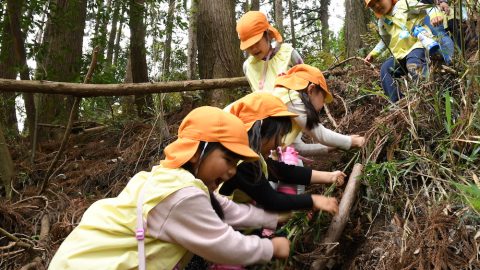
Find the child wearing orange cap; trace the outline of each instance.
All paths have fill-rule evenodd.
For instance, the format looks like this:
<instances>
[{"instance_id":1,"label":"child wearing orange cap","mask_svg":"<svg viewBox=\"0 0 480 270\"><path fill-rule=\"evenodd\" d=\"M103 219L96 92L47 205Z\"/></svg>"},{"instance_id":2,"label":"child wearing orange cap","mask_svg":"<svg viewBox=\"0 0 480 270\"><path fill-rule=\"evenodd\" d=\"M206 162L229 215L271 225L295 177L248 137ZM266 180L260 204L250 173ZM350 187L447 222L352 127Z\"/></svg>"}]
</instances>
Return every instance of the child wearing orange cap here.
<instances>
[{"instance_id":1,"label":"child wearing orange cap","mask_svg":"<svg viewBox=\"0 0 480 270\"><path fill-rule=\"evenodd\" d=\"M51 261L49 269L181 269L188 261L192 252L214 262L220 263L247 264L266 262L273 257L286 258L289 254L289 241L285 238L262 239L256 236L245 236L233 230L231 226L242 228L256 226L276 227L278 216L249 205L237 205L226 198L212 193L220 184L234 175L239 160L256 160L259 156L248 146L248 137L242 121L236 117L217 108L209 107L200 107L189 113L179 127L178 139L165 148L165 158L149 172L138 172L128 183L124 190L116 197L97 201L85 212L80 223L64 241Z\"/></svg>"},{"instance_id":2,"label":"child wearing orange cap","mask_svg":"<svg viewBox=\"0 0 480 270\"><path fill-rule=\"evenodd\" d=\"M247 52L249 56L242 66L245 74L253 91L273 91L275 77L284 72L294 65L304 63L301 57L298 53L290 44L282 43L283 39L277 29L270 25L265 14L259 11L249 11L242 16L237 23L236 29L240 40L240 49ZM275 39L276 45L272 47L271 41Z\"/></svg>"},{"instance_id":3,"label":"child wearing orange cap","mask_svg":"<svg viewBox=\"0 0 480 270\"><path fill-rule=\"evenodd\" d=\"M378 18L378 28L381 39L370 53L366 56L365 61L370 62L384 51L387 47L393 56L386 60L382 65L380 73L380 78L382 87L385 93L392 102L396 102L403 96L400 92L394 78L409 74L414 81L418 81L427 72L426 57L426 52L425 48L438 48L438 44L432 47L430 28L421 26L427 14L423 8L418 6L424 5L420 1L406 0L365 0L366 5L372 9ZM441 20L443 15L435 6L427 9L429 18L432 22Z\"/></svg>"},{"instance_id":4,"label":"child wearing orange cap","mask_svg":"<svg viewBox=\"0 0 480 270\"><path fill-rule=\"evenodd\" d=\"M238 197L238 191L245 193L248 197L242 199L248 201L254 200L260 206L268 211L275 211L280 212L304 209L324 210L333 214L338 211L338 201L334 198L316 194L306 194L294 195L278 192L271 187L269 181L303 185L336 183L338 185L343 185L345 174L340 171L330 172L318 171L299 166L285 164L269 158L270 150L275 149L281 145L282 138L292 130L292 119L298 115L288 111L287 106L278 98L268 93L252 93L234 102L229 108L229 111L241 119L247 128L251 147L261 156L258 162L242 163L237 167L237 173L222 185L219 192L225 195L230 195L234 192Z\"/></svg>"},{"instance_id":5,"label":"child wearing orange cap","mask_svg":"<svg viewBox=\"0 0 480 270\"><path fill-rule=\"evenodd\" d=\"M329 103L333 101L333 97L327 86L326 81L321 71L314 67L304 64L300 64L295 66L279 77L275 81L275 88L273 94L281 99L287 106L290 111L299 115L294 120L294 124L292 132L285 139L286 145L292 144L301 155L313 156L326 153L334 148L346 149L363 147L365 141L364 137L357 135L342 135L324 127L320 122L319 113L325 103ZM306 133L316 141L316 144L305 144L301 139L301 132Z\"/></svg>"}]
</instances>

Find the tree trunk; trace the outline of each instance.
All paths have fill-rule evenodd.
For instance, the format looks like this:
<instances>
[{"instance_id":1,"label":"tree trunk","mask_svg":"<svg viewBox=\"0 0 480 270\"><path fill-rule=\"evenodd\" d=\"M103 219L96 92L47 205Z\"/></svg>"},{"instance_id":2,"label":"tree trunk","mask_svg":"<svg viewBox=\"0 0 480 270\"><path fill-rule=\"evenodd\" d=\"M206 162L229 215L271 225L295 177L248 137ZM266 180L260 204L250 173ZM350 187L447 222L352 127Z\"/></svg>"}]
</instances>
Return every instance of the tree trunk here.
<instances>
[{"instance_id":1,"label":"tree trunk","mask_svg":"<svg viewBox=\"0 0 480 270\"><path fill-rule=\"evenodd\" d=\"M109 36L107 48L107 52L106 61L107 65L112 65L113 54L115 45L115 38L117 31L117 26L119 17L120 9L120 3L119 1L115 1L114 11L112 17L112 23L111 30L109 34Z\"/></svg>"},{"instance_id":2,"label":"tree trunk","mask_svg":"<svg viewBox=\"0 0 480 270\"><path fill-rule=\"evenodd\" d=\"M14 174L14 169L13 164L10 153L8 149L6 141L3 132L3 128L0 124L0 179L3 184L5 188L6 194L6 199L11 199L12 192L11 185L12 178Z\"/></svg>"},{"instance_id":3,"label":"tree trunk","mask_svg":"<svg viewBox=\"0 0 480 270\"><path fill-rule=\"evenodd\" d=\"M0 51L0 78L9 79L16 79L17 74L15 66L16 66L17 62L15 58L14 41L12 30L10 26L10 20L8 12L5 12L3 19L3 32ZM0 100L0 124L16 134L18 133L15 102L16 93L1 93Z\"/></svg>"},{"instance_id":4,"label":"tree trunk","mask_svg":"<svg viewBox=\"0 0 480 270\"><path fill-rule=\"evenodd\" d=\"M321 27L322 39L322 50L325 52L329 52L329 39L330 33L328 21L329 17L328 10L330 2L330 0L320 0L320 6L319 13L322 29Z\"/></svg>"},{"instance_id":5,"label":"tree trunk","mask_svg":"<svg viewBox=\"0 0 480 270\"><path fill-rule=\"evenodd\" d=\"M295 18L293 14L293 4L294 0L288 0L289 8L290 27L291 35L291 43L294 48L296 48L296 40L294 24L294 18Z\"/></svg>"},{"instance_id":6,"label":"tree trunk","mask_svg":"<svg viewBox=\"0 0 480 270\"><path fill-rule=\"evenodd\" d=\"M189 39L188 46L187 51L188 49L187 55L188 61L187 75L188 79L193 80L196 76L196 72L197 50L197 28L198 4L198 0L192 0L191 3L189 18L189 26L188 35Z\"/></svg>"},{"instance_id":7,"label":"tree trunk","mask_svg":"<svg viewBox=\"0 0 480 270\"><path fill-rule=\"evenodd\" d=\"M275 0L275 8L274 6L275 12L275 21L276 27L278 30L282 35L282 37L284 33L283 20L283 9L282 0Z\"/></svg>"},{"instance_id":8,"label":"tree trunk","mask_svg":"<svg viewBox=\"0 0 480 270\"><path fill-rule=\"evenodd\" d=\"M125 20L124 16L126 8L122 3L120 15L120 20L119 24L118 31L116 34L115 44L114 48L113 65L118 65L118 58L120 50L120 42L122 34L124 20Z\"/></svg>"},{"instance_id":9,"label":"tree trunk","mask_svg":"<svg viewBox=\"0 0 480 270\"><path fill-rule=\"evenodd\" d=\"M30 80L29 71L27 64L26 57L26 53L24 41L24 36L21 31L21 22L20 18L22 9L24 2L23 0L7 0L7 9L9 14L10 22L10 26L13 34L13 38L15 50L15 54L18 62L20 66L20 78L23 80ZM23 98L25 103L26 113L26 121L28 129L28 135L30 139L33 139L33 135L35 128L35 109L34 98L32 93L24 93Z\"/></svg>"},{"instance_id":10,"label":"tree trunk","mask_svg":"<svg viewBox=\"0 0 480 270\"><path fill-rule=\"evenodd\" d=\"M148 70L146 60L145 37L145 26L143 20L145 13L144 0L130 0L130 10L129 23L131 36L130 39L130 51L131 61L132 79L133 83L148 82ZM135 95L135 101L138 116L142 118L146 118L151 116L151 112L149 112L149 108L153 108L153 100L151 95Z\"/></svg>"},{"instance_id":11,"label":"tree trunk","mask_svg":"<svg viewBox=\"0 0 480 270\"><path fill-rule=\"evenodd\" d=\"M211 78L218 78L239 76L243 75L241 50L239 48L239 42L237 34L235 30L235 1L231 0L203 0L199 2L197 43L198 45L198 61L200 78L204 79ZM204 97L207 104L220 107L225 105L231 101L228 92L221 90L216 90L205 93Z\"/></svg>"},{"instance_id":12,"label":"tree trunk","mask_svg":"<svg viewBox=\"0 0 480 270\"><path fill-rule=\"evenodd\" d=\"M38 73L41 79L60 82L72 82L80 80L80 74L82 55L82 49L84 32L86 15L87 0L55 0L51 2L50 15L45 34L43 46L45 51L45 56L42 60L43 66L38 69ZM61 96L50 96L40 95L38 99L39 121L43 123L50 123L58 119L66 121L70 107L65 106L65 97Z\"/></svg>"},{"instance_id":13,"label":"tree trunk","mask_svg":"<svg viewBox=\"0 0 480 270\"><path fill-rule=\"evenodd\" d=\"M124 96L120 97L120 101L122 109L122 113L129 116L133 116L135 113L135 100L134 96ZM124 81L124 83L132 83L133 81L132 76L131 61L131 57L129 52L127 61L126 70Z\"/></svg>"},{"instance_id":14,"label":"tree trunk","mask_svg":"<svg viewBox=\"0 0 480 270\"><path fill-rule=\"evenodd\" d=\"M347 57L358 55L358 49L365 47L360 36L367 33L367 28L366 11L365 7L361 1L353 0L346 0L345 3L346 14L345 19L345 33L346 51Z\"/></svg>"},{"instance_id":15,"label":"tree trunk","mask_svg":"<svg viewBox=\"0 0 480 270\"><path fill-rule=\"evenodd\" d=\"M173 25L174 13L176 2L175 0L169 0L169 6L167 15L166 28L166 36L164 46L164 55L163 59L162 78L163 81L168 81L170 77L170 71L171 53L172 33L173 29Z\"/></svg>"},{"instance_id":16,"label":"tree trunk","mask_svg":"<svg viewBox=\"0 0 480 270\"><path fill-rule=\"evenodd\" d=\"M258 11L260 8L260 0L251 0L250 10L254 11Z\"/></svg>"}]
</instances>

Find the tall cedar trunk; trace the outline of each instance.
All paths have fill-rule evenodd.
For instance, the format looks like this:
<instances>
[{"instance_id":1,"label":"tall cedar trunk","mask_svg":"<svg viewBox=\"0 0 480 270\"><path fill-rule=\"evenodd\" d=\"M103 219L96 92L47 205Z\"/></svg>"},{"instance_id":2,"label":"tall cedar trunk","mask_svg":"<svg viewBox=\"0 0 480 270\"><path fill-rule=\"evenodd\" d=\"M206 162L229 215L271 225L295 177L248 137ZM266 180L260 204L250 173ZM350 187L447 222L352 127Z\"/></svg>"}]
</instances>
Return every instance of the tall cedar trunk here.
<instances>
[{"instance_id":1,"label":"tall cedar trunk","mask_svg":"<svg viewBox=\"0 0 480 270\"><path fill-rule=\"evenodd\" d=\"M197 26L198 4L198 0L192 0L191 3L189 18L189 24L188 35L189 39L187 51L187 55L188 61L187 76L190 80L194 79L196 74L197 49Z\"/></svg>"},{"instance_id":2,"label":"tall cedar trunk","mask_svg":"<svg viewBox=\"0 0 480 270\"><path fill-rule=\"evenodd\" d=\"M9 18L9 14L5 12L3 19L3 32L0 50L0 78L11 79L15 79L17 74L15 66L17 62L15 58L14 47L14 42L12 30L10 26ZM18 130L17 125L16 113L15 106L15 93L1 93L0 100L0 124L16 134Z\"/></svg>"},{"instance_id":3,"label":"tall cedar trunk","mask_svg":"<svg viewBox=\"0 0 480 270\"><path fill-rule=\"evenodd\" d=\"M258 11L260 8L260 0L251 0L251 3L250 10L254 11Z\"/></svg>"},{"instance_id":4,"label":"tall cedar trunk","mask_svg":"<svg viewBox=\"0 0 480 270\"><path fill-rule=\"evenodd\" d=\"M201 0L199 3L197 36L199 73L201 79L242 76L242 57L237 34L235 30L235 0ZM225 90L215 90L204 93L204 101L211 105L220 107L225 105L231 101L227 91Z\"/></svg>"},{"instance_id":5,"label":"tall cedar trunk","mask_svg":"<svg viewBox=\"0 0 480 270\"><path fill-rule=\"evenodd\" d=\"M329 52L329 37L330 33L328 21L329 17L328 10L330 2L330 0L320 0L320 6L319 13L322 29L321 27L322 39L322 50L325 52Z\"/></svg>"},{"instance_id":6,"label":"tall cedar trunk","mask_svg":"<svg viewBox=\"0 0 480 270\"><path fill-rule=\"evenodd\" d=\"M104 3L104 0L97 0L98 5L96 17L95 22L94 34L92 40L92 47L98 46L101 48L100 52L103 52L107 44L107 26L111 10L111 0L107 0L106 6ZM103 58L103 53L99 53L98 57L101 59Z\"/></svg>"},{"instance_id":7,"label":"tall cedar trunk","mask_svg":"<svg viewBox=\"0 0 480 270\"><path fill-rule=\"evenodd\" d=\"M172 37L173 25L174 13L176 2L175 0L169 0L169 6L167 15L166 28L166 35L164 47L165 48L164 53L163 61L162 76L164 81L167 80L168 82L170 75L171 50Z\"/></svg>"},{"instance_id":8,"label":"tall cedar trunk","mask_svg":"<svg viewBox=\"0 0 480 270\"><path fill-rule=\"evenodd\" d=\"M364 45L362 41L361 36L367 32L366 10L363 4L363 2L355 0L346 0L345 3L346 14L345 19L345 33L346 51L347 57L354 56L358 54L358 49L363 47Z\"/></svg>"},{"instance_id":9,"label":"tall cedar trunk","mask_svg":"<svg viewBox=\"0 0 480 270\"><path fill-rule=\"evenodd\" d=\"M283 20L283 9L282 0L275 0L275 21L276 27L278 30L282 35L282 37L284 33Z\"/></svg>"},{"instance_id":10,"label":"tall cedar trunk","mask_svg":"<svg viewBox=\"0 0 480 270\"><path fill-rule=\"evenodd\" d=\"M145 16L144 0L130 0L130 14L129 18L130 34L130 51L131 61L132 79L133 83L148 82L148 71L146 59L145 38L145 26L143 20ZM146 118L150 116L149 108L153 108L153 100L151 95L135 95L135 102L138 116L142 118Z\"/></svg>"},{"instance_id":11,"label":"tall cedar trunk","mask_svg":"<svg viewBox=\"0 0 480 270\"><path fill-rule=\"evenodd\" d=\"M4 186L6 193L6 198L11 200L11 184L12 178L14 174L14 168L12 160L3 132L3 127L4 126L0 125L0 183Z\"/></svg>"},{"instance_id":12,"label":"tall cedar trunk","mask_svg":"<svg viewBox=\"0 0 480 270\"><path fill-rule=\"evenodd\" d=\"M112 65L113 54L114 50L116 33L117 33L117 26L119 17L120 9L120 3L119 1L115 1L114 5L114 11L112 17L112 23L111 30L109 34L107 49L107 53L106 60L107 65Z\"/></svg>"},{"instance_id":13,"label":"tall cedar trunk","mask_svg":"<svg viewBox=\"0 0 480 270\"><path fill-rule=\"evenodd\" d=\"M9 14L10 22L10 26L13 34L13 38L16 58L19 65L20 75L21 80L30 80L29 71L26 60L26 53L23 35L20 28L21 24L20 15L21 17L21 12L24 1L22 0L7 0L7 9ZM26 121L28 129L28 135L30 139L34 139L32 137L35 127L35 107L33 95L32 93L24 93L23 98L25 103L26 113Z\"/></svg>"},{"instance_id":14,"label":"tall cedar trunk","mask_svg":"<svg viewBox=\"0 0 480 270\"><path fill-rule=\"evenodd\" d=\"M125 20L124 15L126 11L125 5L122 4L121 9L120 16L120 20L118 30L116 34L114 50L113 63L115 66L118 64L118 58L120 51L120 42L122 34L123 29L123 25L124 21Z\"/></svg>"},{"instance_id":15,"label":"tall cedar trunk","mask_svg":"<svg viewBox=\"0 0 480 270\"><path fill-rule=\"evenodd\" d=\"M45 52L44 59L42 59L42 65L38 70L41 79L60 82L74 82L80 80L80 74L82 54L83 37L85 25L87 0L53 0L50 6L50 14L45 33L43 45ZM68 117L68 112L72 104L73 98L66 105L64 96L52 95L38 95L37 109L39 114L39 121L42 123L50 123L59 119L65 122ZM45 134L42 131L38 134ZM77 119L78 115L73 118Z\"/></svg>"},{"instance_id":16,"label":"tall cedar trunk","mask_svg":"<svg viewBox=\"0 0 480 270\"><path fill-rule=\"evenodd\" d=\"M120 101L122 109L122 113L126 115L130 116L134 115L135 111L135 100L134 96L123 96L119 98L122 101ZM133 81L132 77L131 60L131 56L129 52L128 55L126 66L126 70L125 74L124 83L132 83Z\"/></svg>"},{"instance_id":17,"label":"tall cedar trunk","mask_svg":"<svg viewBox=\"0 0 480 270\"><path fill-rule=\"evenodd\" d=\"M289 13L291 37L291 43L294 48L296 48L296 40L294 24L294 17L295 19L293 12L293 8L294 0L288 0L289 9Z\"/></svg>"}]
</instances>

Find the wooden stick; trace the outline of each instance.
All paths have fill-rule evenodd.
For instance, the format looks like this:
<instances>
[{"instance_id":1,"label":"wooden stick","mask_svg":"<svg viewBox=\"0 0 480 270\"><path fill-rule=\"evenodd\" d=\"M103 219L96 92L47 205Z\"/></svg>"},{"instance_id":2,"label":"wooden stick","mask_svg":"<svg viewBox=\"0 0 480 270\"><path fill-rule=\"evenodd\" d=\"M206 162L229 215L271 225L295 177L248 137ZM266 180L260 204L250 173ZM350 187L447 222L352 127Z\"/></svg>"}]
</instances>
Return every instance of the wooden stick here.
<instances>
[{"instance_id":1,"label":"wooden stick","mask_svg":"<svg viewBox=\"0 0 480 270\"><path fill-rule=\"evenodd\" d=\"M339 206L339 211L333 218L325 237L322 242L322 245L328 245L333 247L327 249L325 253L321 258L317 259L312 263L311 268L313 270L320 270L324 269L328 261L328 256L332 254L334 247L338 245L338 241L348 221L351 208L356 199L357 194L361 183L359 177L362 172L363 165L358 163L354 165L351 173Z\"/></svg>"},{"instance_id":2,"label":"wooden stick","mask_svg":"<svg viewBox=\"0 0 480 270\"><path fill-rule=\"evenodd\" d=\"M201 90L210 90L224 88L232 88L249 86L247 79L244 77L237 77L235 78L227 78L181 81L160 82L150 83L135 83L113 84L86 84L59 82L43 81L37 81L33 80L29 81L0 79L0 92L18 92L35 93L60 94L81 97L110 96L120 96L144 94L177 92Z\"/></svg>"},{"instance_id":3,"label":"wooden stick","mask_svg":"<svg viewBox=\"0 0 480 270\"><path fill-rule=\"evenodd\" d=\"M14 241L15 241L15 246L17 246L28 249L32 248L32 245L28 243L26 243L22 241L17 237L0 227L0 233L1 233L10 239Z\"/></svg>"}]
</instances>

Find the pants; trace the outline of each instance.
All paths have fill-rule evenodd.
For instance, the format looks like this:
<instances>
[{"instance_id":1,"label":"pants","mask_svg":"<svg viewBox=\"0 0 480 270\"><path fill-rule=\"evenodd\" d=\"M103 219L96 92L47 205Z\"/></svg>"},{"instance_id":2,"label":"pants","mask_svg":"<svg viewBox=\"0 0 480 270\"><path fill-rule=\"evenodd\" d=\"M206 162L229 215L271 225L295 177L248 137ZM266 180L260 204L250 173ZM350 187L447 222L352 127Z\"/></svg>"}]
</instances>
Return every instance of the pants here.
<instances>
[{"instance_id":1,"label":"pants","mask_svg":"<svg viewBox=\"0 0 480 270\"><path fill-rule=\"evenodd\" d=\"M385 93L389 98L392 102L396 102L403 97L399 90L394 78L396 78L409 74L414 81L416 81L420 79L426 71L425 49L421 48L418 48L411 51L405 58L399 60L395 60L392 56L388 59L382 64L380 74L380 78L382 87Z\"/></svg>"},{"instance_id":2,"label":"pants","mask_svg":"<svg viewBox=\"0 0 480 270\"><path fill-rule=\"evenodd\" d=\"M430 28L431 31L434 36L438 37L438 39L440 47L440 52L442 55L444 60L447 65L451 64L453 55L454 53L454 43L452 39L447 33L442 23L441 25L434 27L430 22L430 17L426 16L424 20L425 25Z\"/></svg>"}]
</instances>

